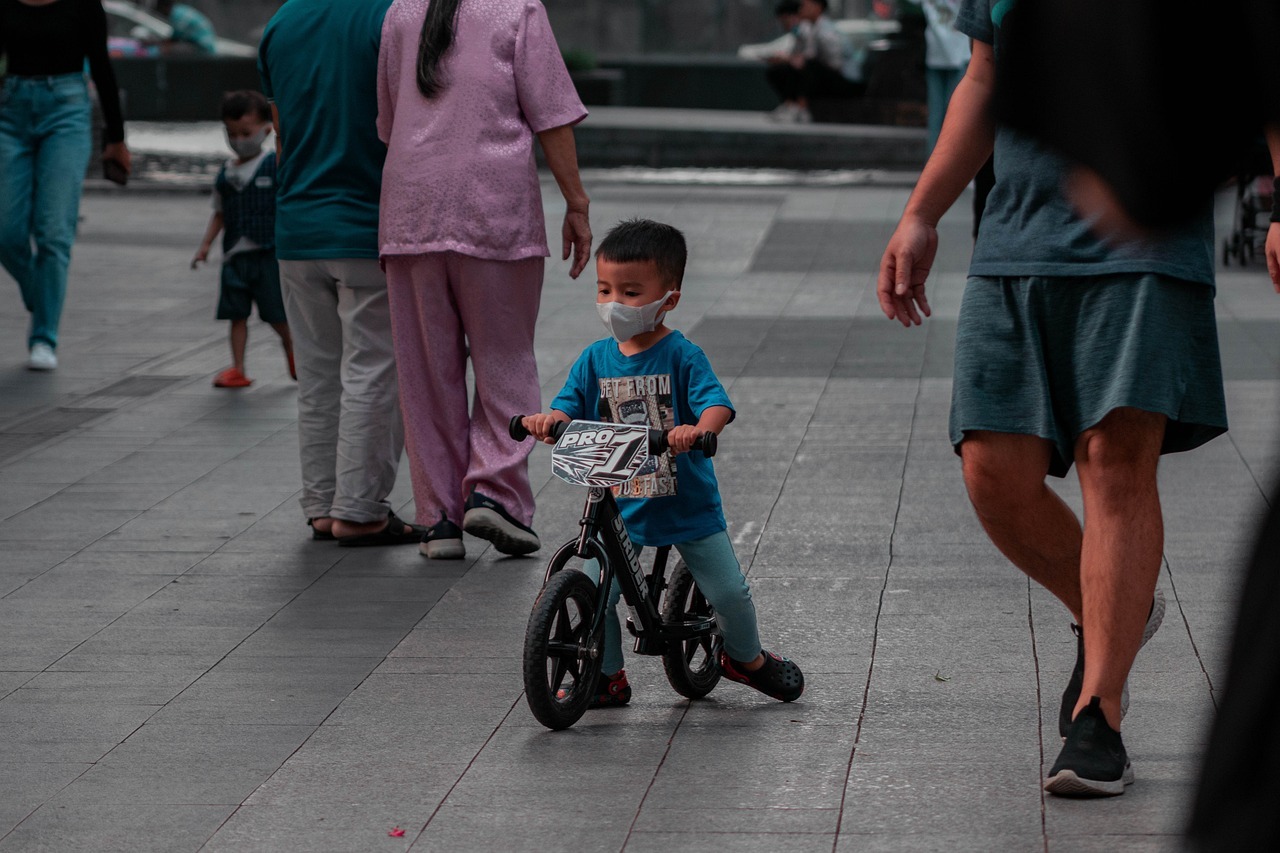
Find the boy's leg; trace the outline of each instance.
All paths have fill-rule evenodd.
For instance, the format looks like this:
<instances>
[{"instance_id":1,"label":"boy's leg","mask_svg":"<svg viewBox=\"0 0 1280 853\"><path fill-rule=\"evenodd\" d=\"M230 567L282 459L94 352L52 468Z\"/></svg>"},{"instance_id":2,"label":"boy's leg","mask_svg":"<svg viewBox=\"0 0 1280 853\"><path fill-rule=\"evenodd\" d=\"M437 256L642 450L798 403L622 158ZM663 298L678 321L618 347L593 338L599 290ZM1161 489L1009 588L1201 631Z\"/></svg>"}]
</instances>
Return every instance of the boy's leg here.
<instances>
[{"instance_id":1,"label":"boy's leg","mask_svg":"<svg viewBox=\"0 0 1280 853\"><path fill-rule=\"evenodd\" d=\"M761 653L756 613L749 586L734 552L726 530L706 537L675 545L704 597L715 609L726 652L732 660L745 663L754 661Z\"/></svg>"},{"instance_id":2,"label":"boy's leg","mask_svg":"<svg viewBox=\"0 0 1280 853\"><path fill-rule=\"evenodd\" d=\"M286 355L290 376L296 380L297 376L291 338L282 297L278 262L272 250L258 250L254 254L253 298L257 304L260 319L269 324L280 338Z\"/></svg>"},{"instance_id":3,"label":"boy's leg","mask_svg":"<svg viewBox=\"0 0 1280 853\"><path fill-rule=\"evenodd\" d=\"M534 504L526 460L534 444L512 442L507 431L511 416L541 411L541 396L533 345L543 280L544 259L540 257L513 261L491 261L449 254L451 292L470 346L470 354L476 385L470 419L468 458L460 493L469 494L472 488L502 504L515 519L526 526L532 524Z\"/></svg>"},{"instance_id":4,"label":"boy's leg","mask_svg":"<svg viewBox=\"0 0 1280 853\"><path fill-rule=\"evenodd\" d=\"M252 310L252 294L250 283L246 278L241 256L234 255L224 260L220 273L220 291L216 319L230 321L229 340L234 369L243 374L245 365L245 353L247 342L247 322Z\"/></svg>"},{"instance_id":5,"label":"boy's leg","mask_svg":"<svg viewBox=\"0 0 1280 853\"><path fill-rule=\"evenodd\" d=\"M230 330L229 339L234 368L243 374L245 366L245 355L248 333L248 323L246 318L239 318L230 320Z\"/></svg>"},{"instance_id":6,"label":"boy's leg","mask_svg":"<svg viewBox=\"0 0 1280 853\"><path fill-rule=\"evenodd\" d=\"M617 609L621 596L620 586L615 577L612 583L606 611L601 667L602 676L612 676L623 668L624 660L622 648L622 635ZM598 562L594 559L585 561L582 570L594 583L598 580L600 567Z\"/></svg>"}]
</instances>

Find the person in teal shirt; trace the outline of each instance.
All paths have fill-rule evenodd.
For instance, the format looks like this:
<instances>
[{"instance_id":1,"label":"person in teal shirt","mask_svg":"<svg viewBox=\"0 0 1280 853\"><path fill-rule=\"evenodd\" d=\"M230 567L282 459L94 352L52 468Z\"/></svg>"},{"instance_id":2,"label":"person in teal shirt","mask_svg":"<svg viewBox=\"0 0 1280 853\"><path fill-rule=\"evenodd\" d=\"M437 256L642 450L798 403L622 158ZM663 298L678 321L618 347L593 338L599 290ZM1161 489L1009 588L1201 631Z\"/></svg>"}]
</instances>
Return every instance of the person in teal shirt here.
<instances>
[{"instance_id":1,"label":"person in teal shirt","mask_svg":"<svg viewBox=\"0 0 1280 853\"><path fill-rule=\"evenodd\" d=\"M217 45L216 32L209 18L193 7L185 4L176 3L172 0L158 0L155 7L156 13L168 21L173 30L166 46L192 46L202 54L212 55L216 53Z\"/></svg>"},{"instance_id":2,"label":"person in teal shirt","mask_svg":"<svg viewBox=\"0 0 1280 853\"><path fill-rule=\"evenodd\" d=\"M268 23L259 46L259 69L264 93L271 103L278 150L275 244L287 317L293 331L298 384L299 433L303 484L301 506L316 539L337 539L342 546L418 544L424 531L391 514L387 498L393 485L404 441L386 281L378 260L378 212L385 147L378 137L376 77L382 25L390 0L287 0Z\"/></svg>"}]
</instances>

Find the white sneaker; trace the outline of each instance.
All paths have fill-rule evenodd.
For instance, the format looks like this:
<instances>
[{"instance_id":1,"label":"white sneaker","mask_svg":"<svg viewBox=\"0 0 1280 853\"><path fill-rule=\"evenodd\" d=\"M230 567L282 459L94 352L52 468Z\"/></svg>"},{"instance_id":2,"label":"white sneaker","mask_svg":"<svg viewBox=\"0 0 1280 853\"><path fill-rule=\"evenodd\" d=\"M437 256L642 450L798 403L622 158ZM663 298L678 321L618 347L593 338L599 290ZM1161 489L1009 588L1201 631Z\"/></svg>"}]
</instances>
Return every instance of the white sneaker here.
<instances>
[{"instance_id":1,"label":"white sneaker","mask_svg":"<svg viewBox=\"0 0 1280 853\"><path fill-rule=\"evenodd\" d=\"M31 346L27 365L28 369L38 371L49 371L57 368L57 357L52 347L48 343L38 341Z\"/></svg>"},{"instance_id":2,"label":"white sneaker","mask_svg":"<svg viewBox=\"0 0 1280 853\"><path fill-rule=\"evenodd\" d=\"M812 115L809 110L798 107L794 109L792 120L798 124L807 124L812 123L813 120Z\"/></svg>"},{"instance_id":3,"label":"white sneaker","mask_svg":"<svg viewBox=\"0 0 1280 853\"><path fill-rule=\"evenodd\" d=\"M800 108L793 104L784 102L767 114L768 120L780 123L790 123L795 121L795 114Z\"/></svg>"}]
</instances>

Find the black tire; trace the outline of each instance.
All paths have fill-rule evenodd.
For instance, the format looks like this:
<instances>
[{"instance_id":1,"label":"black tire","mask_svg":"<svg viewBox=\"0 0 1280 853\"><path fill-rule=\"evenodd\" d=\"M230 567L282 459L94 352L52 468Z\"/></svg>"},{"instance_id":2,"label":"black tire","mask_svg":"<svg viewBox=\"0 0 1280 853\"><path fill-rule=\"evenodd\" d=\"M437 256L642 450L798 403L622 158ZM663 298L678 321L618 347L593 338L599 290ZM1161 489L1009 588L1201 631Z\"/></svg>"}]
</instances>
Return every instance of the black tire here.
<instances>
[{"instance_id":1,"label":"black tire","mask_svg":"<svg viewBox=\"0 0 1280 853\"><path fill-rule=\"evenodd\" d=\"M722 640L718 634L710 634L670 643L668 651L663 654L664 667L669 682L676 692L690 699L699 699L708 695L722 677L719 662ZM697 587L691 574L683 562L678 562L672 572L661 613L664 622L675 623L698 620L714 616L714 610Z\"/></svg>"},{"instance_id":2,"label":"black tire","mask_svg":"<svg viewBox=\"0 0 1280 853\"><path fill-rule=\"evenodd\" d=\"M590 636L598 601L596 585L580 571L566 568L552 575L535 601L526 633L523 664L524 683L527 702L536 719L549 729L558 730L572 726L585 712L595 689L599 671L599 661L586 656L581 651L592 644L601 651L601 638Z\"/></svg>"}]
</instances>

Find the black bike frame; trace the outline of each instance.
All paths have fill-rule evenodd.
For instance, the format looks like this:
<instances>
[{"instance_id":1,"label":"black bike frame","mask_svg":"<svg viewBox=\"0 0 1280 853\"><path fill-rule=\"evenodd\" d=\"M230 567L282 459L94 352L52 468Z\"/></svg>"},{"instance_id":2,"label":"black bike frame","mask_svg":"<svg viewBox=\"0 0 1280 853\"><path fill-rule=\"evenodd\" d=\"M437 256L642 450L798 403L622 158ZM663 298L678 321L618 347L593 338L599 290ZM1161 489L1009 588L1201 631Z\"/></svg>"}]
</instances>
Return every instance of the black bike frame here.
<instances>
[{"instance_id":1,"label":"black bike frame","mask_svg":"<svg viewBox=\"0 0 1280 853\"><path fill-rule=\"evenodd\" d=\"M583 559L598 559L601 574L597 580L598 604L593 620L591 636L599 636L603 628L610 589L616 575L624 599L633 614L628 626L636 638L635 651L644 654L662 654L668 641L687 639L711 631L715 626L714 618L667 626L658 611L660 595L665 587L665 572L660 569L647 577L640 562L638 551L630 539L616 501L609 488L591 487L584 508L580 534L577 540L567 543L555 554L548 567L547 578L564 567L571 555ZM666 562L661 554L657 565L662 568ZM600 650L592 649L593 657Z\"/></svg>"}]
</instances>

